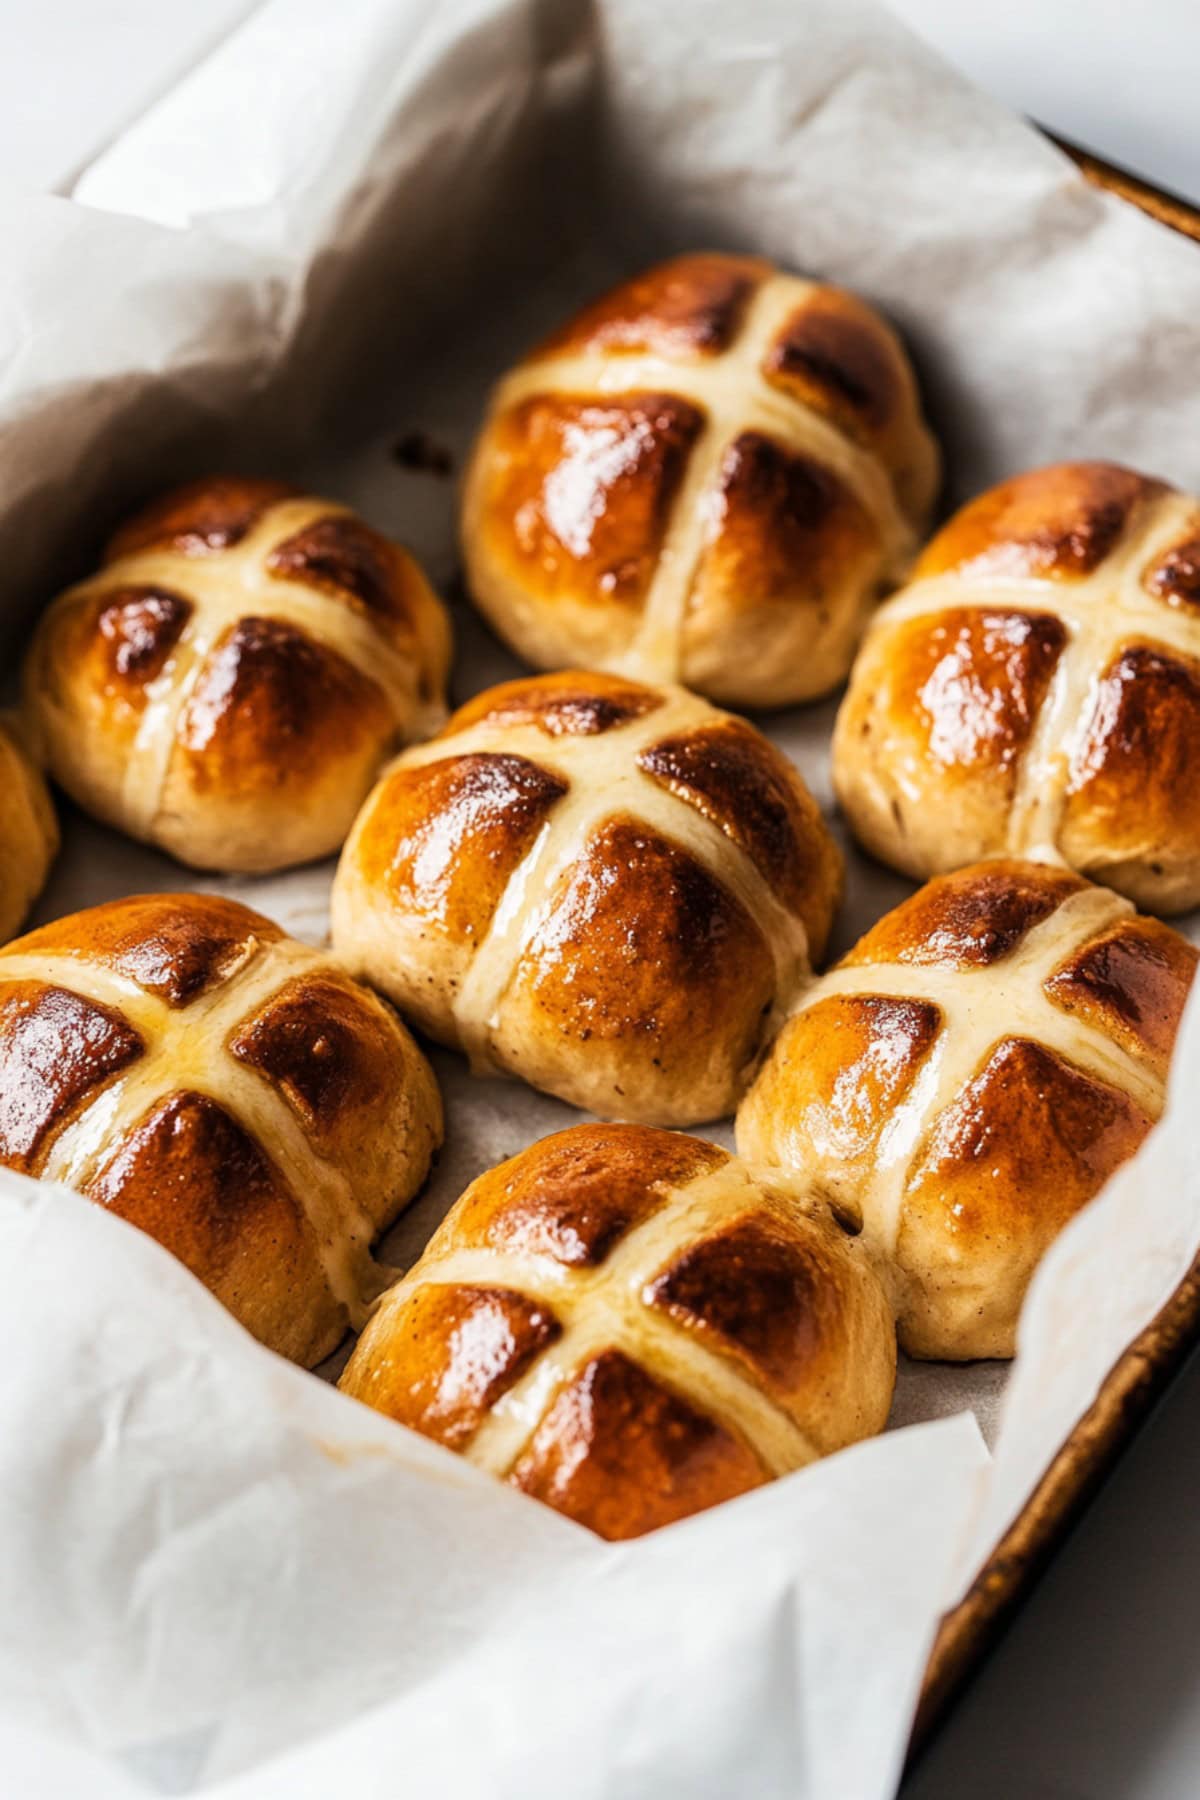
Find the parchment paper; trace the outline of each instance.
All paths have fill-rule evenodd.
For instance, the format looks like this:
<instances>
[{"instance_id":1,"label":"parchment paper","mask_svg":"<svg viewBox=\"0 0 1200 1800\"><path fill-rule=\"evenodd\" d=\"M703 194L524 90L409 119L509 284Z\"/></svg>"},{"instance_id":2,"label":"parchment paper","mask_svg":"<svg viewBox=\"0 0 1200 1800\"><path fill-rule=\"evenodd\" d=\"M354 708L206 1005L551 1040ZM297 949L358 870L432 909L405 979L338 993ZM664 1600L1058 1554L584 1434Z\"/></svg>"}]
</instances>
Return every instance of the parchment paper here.
<instances>
[{"instance_id":1,"label":"parchment paper","mask_svg":"<svg viewBox=\"0 0 1200 1800\"><path fill-rule=\"evenodd\" d=\"M748 247L860 289L888 309L912 345L948 460L949 499L1057 455L1113 455L1194 486L1200 464L1200 261L1192 247L1086 187L1056 152L950 74L884 13L840 0L649 8L630 0L454 0L431 8L368 0L274 0L86 173L73 200L9 204L0 291L0 626L11 665L31 614L62 578L87 566L101 528L142 492L210 466L283 469L409 540L445 592L457 593L452 484L396 463L395 440L419 429L461 458L490 382L526 343L599 286L678 247ZM1013 1515L1122 1348L1168 1297L1200 1242L1200 1178L1186 1105L1173 1101L1160 1131L1055 1247L1034 1285L996 1447L1001 1366L904 1368L887 1436L638 1544L612 1548L263 1351L154 1243L72 1196L6 1176L1 1182L0 1751L23 1796L179 1792L215 1780L224 1796L468 1794L883 1796L893 1791L935 1622ZM65 851L39 916L146 888L206 886L236 893L313 942L323 938L330 867L261 882L205 882L67 812ZM456 1057L436 1052L450 1123L437 1177L383 1247L406 1264L464 1184L485 1165L579 1116L514 1084L469 1081ZM827 805L832 703L762 721ZM854 854L836 951L910 889ZM457 603L457 699L516 668ZM1186 1096L1200 1073L1200 1014L1190 1012L1172 1090Z\"/></svg>"}]
</instances>

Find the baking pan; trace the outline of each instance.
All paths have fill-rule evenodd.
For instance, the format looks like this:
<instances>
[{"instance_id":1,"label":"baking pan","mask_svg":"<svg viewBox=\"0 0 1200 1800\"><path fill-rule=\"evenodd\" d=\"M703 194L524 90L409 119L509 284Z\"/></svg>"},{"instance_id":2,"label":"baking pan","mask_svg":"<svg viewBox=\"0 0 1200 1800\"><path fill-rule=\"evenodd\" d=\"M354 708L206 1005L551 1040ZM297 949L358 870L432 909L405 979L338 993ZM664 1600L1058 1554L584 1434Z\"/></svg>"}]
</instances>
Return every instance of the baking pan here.
<instances>
[{"instance_id":1,"label":"baking pan","mask_svg":"<svg viewBox=\"0 0 1200 1800\"><path fill-rule=\"evenodd\" d=\"M961 1601L943 1618L926 1668L909 1748L909 1767L1011 1618L1188 1356L1200 1342L1200 1252L1169 1301L1127 1348L1102 1384L1093 1403L1063 1443L1024 1506L975 1577ZM1087 179L1200 244L1200 208L1099 158L1068 141L1047 133L1077 164Z\"/></svg>"}]
</instances>

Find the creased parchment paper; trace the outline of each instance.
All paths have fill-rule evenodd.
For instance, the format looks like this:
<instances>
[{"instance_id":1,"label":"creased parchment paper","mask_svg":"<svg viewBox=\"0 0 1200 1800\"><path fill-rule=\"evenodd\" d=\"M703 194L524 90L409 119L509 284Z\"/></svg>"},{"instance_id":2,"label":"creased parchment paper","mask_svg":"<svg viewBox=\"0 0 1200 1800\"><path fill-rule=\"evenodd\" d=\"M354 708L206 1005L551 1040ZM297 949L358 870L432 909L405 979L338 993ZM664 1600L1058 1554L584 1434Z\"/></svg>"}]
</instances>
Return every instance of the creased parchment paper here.
<instances>
[{"instance_id":1,"label":"creased parchment paper","mask_svg":"<svg viewBox=\"0 0 1200 1800\"><path fill-rule=\"evenodd\" d=\"M883 12L844 0L697 0L677 9L624 0L441 0L273 0L90 168L72 200L5 201L0 298L0 628L10 669L31 616L61 579L86 567L102 528L155 485L214 466L282 470L353 504L412 544L446 593L456 592L452 486L394 461L395 439L419 429L461 457L490 381L525 344L598 286L681 246L749 247L866 292L905 330L948 458L948 499L1055 456L1113 455L1193 486L1200 473L1200 262L1196 249L1085 186L1056 151L956 79ZM208 1787L228 1800L435 1795L875 1797L894 1791L931 1635L1127 1343L1166 1300L1200 1244L1200 1154L1188 1103L1200 1076L1200 1011L1186 1020L1166 1119L1142 1153L1058 1242L1030 1294L1016 1368L904 1368L889 1434L647 1541L612 1548L261 1350L157 1245L73 1196L5 1175L0 1182L0 1793L97 1800ZM201 881L67 811L65 849L40 917L134 890L201 885L237 893L314 942L325 934L328 866L258 883ZM576 1115L515 1085L474 1081L439 1051L450 1133L434 1182L383 1246L402 1265L474 1173ZM831 703L765 721L828 807ZM909 889L854 855L836 951ZM458 699L515 667L459 604Z\"/></svg>"}]
</instances>

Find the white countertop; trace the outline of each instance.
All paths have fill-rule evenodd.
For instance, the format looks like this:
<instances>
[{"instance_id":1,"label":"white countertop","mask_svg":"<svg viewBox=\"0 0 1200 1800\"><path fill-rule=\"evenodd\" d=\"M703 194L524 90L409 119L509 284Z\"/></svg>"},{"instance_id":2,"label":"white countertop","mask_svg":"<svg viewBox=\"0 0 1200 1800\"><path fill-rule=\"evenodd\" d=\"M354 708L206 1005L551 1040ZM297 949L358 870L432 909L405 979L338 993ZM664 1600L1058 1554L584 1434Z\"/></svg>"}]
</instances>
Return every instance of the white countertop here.
<instances>
[{"instance_id":1,"label":"white countertop","mask_svg":"<svg viewBox=\"0 0 1200 1800\"><path fill-rule=\"evenodd\" d=\"M1200 1436L1191 1423L1200 1413L1200 1359L1197 1355L1172 1390L944 1729L904 1791L907 1800L1195 1800L1200 1794L1200 1633L1195 1598L1200 1592ZM1054 130L1172 189L1200 200L1200 137L1196 111L1200 74L1200 3L1192 0L1014 0L986 9L967 0L895 0L896 9L981 85ZM11 187L64 191L79 168L197 56L253 9L251 0L55 0L0 0L6 56L0 60L0 180Z\"/></svg>"}]
</instances>

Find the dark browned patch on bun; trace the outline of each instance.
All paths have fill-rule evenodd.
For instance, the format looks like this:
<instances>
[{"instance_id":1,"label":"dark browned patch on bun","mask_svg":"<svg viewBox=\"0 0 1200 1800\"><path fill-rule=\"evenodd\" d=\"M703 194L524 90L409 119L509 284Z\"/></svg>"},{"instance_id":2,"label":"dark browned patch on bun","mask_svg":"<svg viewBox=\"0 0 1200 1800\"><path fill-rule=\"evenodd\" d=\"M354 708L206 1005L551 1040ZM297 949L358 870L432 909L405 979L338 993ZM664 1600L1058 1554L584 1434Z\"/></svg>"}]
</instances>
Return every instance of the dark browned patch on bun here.
<instances>
[{"instance_id":1,"label":"dark browned patch on bun","mask_svg":"<svg viewBox=\"0 0 1200 1800\"><path fill-rule=\"evenodd\" d=\"M335 650L290 623L276 618L249 616L238 621L212 649L177 728L180 745L188 752L189 781L200 791L221 787L228 795L248 790L299 790L307 771L317 781L334 756L359 754L365 739L385 746L391 725L391 712L380 687Z\"/></svg>"},{"instance_id":2,"label":"dark browned patch on bun","mask_svg":"<svg viewBox=\"0 0 1200 1800\"><path fill-rule=\"evenodd\" d=\"M721 490L731 503L781 524L786 522L794 533L807 534L819 530L839 502L840 490L836 478L818 461L791 451L763 432L748 430L733 439L724 456L721 472Z\"/></svg>"},{"instance_id":3,"label":"dark browned patch on bun","mask_svg":"<svg viewBox=\"0 0 1200 1800\"><path fill-rule=\"evenodd\" d=\"M495 1403L518 1381L535 1358L561 1335L561 1326L548 1308L523 1294L502 1288L428 1283L415 1288L392 1321L385 1355L376 1356L361 1373L353 1364L347 1386L360 1400L453 1449L465 1449Z\"/></svg>"},{"instance_id":4,"label":"dark browned patch on bun","mask_svg":"<svg viewBox=\"0 0 1200 1800\"><path fill-rule=\"evenodd\" d=\"M811 1166L833 1173L871 1167L878 1155L878 1140L909 1093L942 1025L941 1009L927 1001L870 994L829 994L800 1009L784 1026L752 1094L748 1115L757 1156L795 1166Z\"/></svg>"},{"instance_id":5,"label":"dark browned patch on bun","mask_svg":"<svg viewBox=\"0 0 1200 1800\"><path fill-rule=\"evenodd\" d=\"M1129 1053L1145 1055L1165 1073L1198 959L1198 951L1175 932L1151 919L1125 919L1072 954L1043 984L1047 995L1065 1010L1110 1033Z\"/></svg>"},{"instance_id":6,"label":"dark browned patch on bun","mask_svg":"<svg viewBox=\"0 0 1200 1800\"><path fill-rule=\"evenodd\" d=\"M668 1193L727 1162L727 1152L701 1140L643 1126L586 1124L557 1133L480 1178L462 1201L458 1234L506 1251L549 1256L569 1266L594 1266L604 1261L624 1235L660 1207Z\"/></svg>"},{"instance_id":7,"label":"dark browned patch on bun","mask_svg":"<svg viewBox=\"0 0 1200 1800\"><path fill-rule=\"evenodd\" d=\"M168 547L190 556L228 549L243 539L269 507L293 496L295 490L285 483L265 479L214 477L195 481L168 492L120 527L107 547L105 562L151 547Z\"/></svg>"},{"instance_id":8,"label":"dark browned patch on bun","mask_svg":"<svg viewBox=\"0 0 1200 1800\"><path fill-rule=\"evenodd\" d=\"M1060 841L1073 860L1100 873L1130 858L1151 876L1172 875L1191 867L1200 835L1200 664L1162 644L1127 644L1092 686L1090 715L1083 736L1072 753Z\"/></svg>"},{"instance_id":9,"label":"dark browned patch on bun","mask_svg":"<svg viewBox=\"0 0 1200 1800\"><path fill-rule=\"evenodd\" d=\"M1069 631L1055 615L955 607L902 627L893 661L898 697L909 703L924 725L930 752L944 767L991 765L1011 769L1027 747Z\"/></svg>"},{"instance_id":10,"label":"dark browned patch on bun","mask_svg":"<svg viewBox=\"0 0 1200 1800\"><path fill-rule=\"evenodd\" d=\"M241 904L216 896L189 894L155 894L125 898L65 917L24 937L8 948L32 955L42 951L89 958L106 965L172 1005L185 1005L229 973L260 942L275 942L284 934L271 921Z\"/></svg>"},{"instance_id":11,"label":"dark browned patch on bun","mask_svg":"<svg viewBox=\"0 0 1200 1800\"><path fill-rule=\"evenodd\" d=\"M310 1129L327 1130L346 1108L364 1105L373 1095L382 1099L379 1032L370 1000L329 975L313 972L296 977L274 994L255 1016L239 1025L227 1043L230 1054L276 1083Z\"/></svg>"},{"instance_id":12,"label":"dark browned patch on bun","mask_svg":"<svg viewBox=\"0 0 1200 1800\"><path fill-rule=\"evenodd\" d=\"M739 902L696 858L632 819L619 816L597 831L559 888L548 916L524 950L513 985L527 990L547 1029L582 1042L624 1040L667 1065L696 1055L696 1044L722 1045L742 1058L752 1054L775 983L774 963L761 931Z\"/></svg>"},{"instance_id":13,"label":"dark browned patch on bun","mask_svg":"<svg viewBox=\"0 0 1200 1800\"><path fill-rule=\"evenodd\" d=\"M67 1123L81 1102L99 1086L133 1062L144 1052L140 1036L119 1014L64 988L26 982L0 983L0 1161L21 1172L35 1173L50 1134Z\"/></svg>"},{"instance_id":14,"label":"dark browned patch on bun","mask_svg":"<svg viewBox=\"0 0 1200 1800\"><path fill-rule=\"evenodd\" d=\"M736 612L768 601L810 607L816 620L821 620L853 570L862 568L864 581L878 553L879 529L860 501L832 471L814 457L787 447L763 431L747 430L735 437L724 451L717 479L717 501L710 538L700 565L695 599L711 592Z\"/></svg>"},{"instance_id":15,"label":"dark browned patch on bun","mask_svg":"<svg viewBox=\"0 0 1200 1800\"><path fill-rule=\"evenodd\" d=\"M164 589L146 585L120 588L104 596L104 603L97 620L97 627L106 647L108 662L115 677L143 684L159 676L193 612L192 605L185 597Z\"/></svg>"},{"instance_id":16,"label":"dark browned patch on bun","mask_svg":"<svg viewBox=\"0 0 1200 1800\"><path fill-rule=\"evenodd\" d=\"M315 521L273 548L266 559L266 567L275 576L305 583L327 593L351 597L368 611L405 624L410 619L403 583L396 564L396 547L354 516L339 514Z\"/></svg>"},{"instance_id":17,"label":"dark browned patch on bun","mask_svg":"<svg viewBox=\"0 0 1200 1800\"><path fill-rule=\"evenodd\" d=\"M448 742L446 761L394 769L378 790L358 841L358 856L365 881L380 884L395 902L439 925L449 936L467 942L485 932L514 870L530 848L554 806L567 793L566 781L525 758L484 752L455 756Z\"/></svg>"},{"instance_id":18,"label":"dark browned patch on bun","mask_svg":"<svg viewBox=\"0 0 1200 1800\"><path fill-rule=\"evenodd\" d=\"M482 527L534 591L548 597L566 593L579 602L591 598L636 609L643 603L690 453L705 423L701 408L673 394L627 393L608 400L557 393L535 395L512 406L496 420Z\"/></svg>"},{"instance_id":19,"label":"dark browned patch on bun","mask_svg":"<svg viewBox=\"0 0 1200 1800\"><path fill-rule=\"evenodd\" d=\"M651 1530L762 1484L769 1476L753 1452L711 1417L660 1384L647 1372L615 1348L592 1359L557 1396L511 1474L514 1484L609 1539L626 1538Z\"/></svg>"},{"instance_id":20,"label":"dark browned patch on bun","mask_svg":"<svg viewBox=\"0 0 1200 1800\"><path fill-rule=\"evenodd\" d=\"M191 1091L169 1094L127 1134L119 1148L86 1189L86 1195L148 1232L209 1282L237 1257L245 1228L259 1212L278 1205L283 1184L257 1140L214 1099Z\"/></svg>"},{"instance_id":21,"label":"dark browned patch on bun","mask_svg":"<svg viewBox=\"0 0 1200 1800\"><path fill-rule=\"evenodd\" d=\"M457 711L441 735L448 738L475 724L485 721L501 725L534 725L551 737L597 736L658 709L663 704L661 694L641 684L601 673L567 673L512 680L482 692Z\"/></svg>"},{"instance_id":22,"label":"dark browned patch on bun","mask_svg":"<svg viewBox=\"0 0 1200 1800\"><path fill-rule=\"evenodd\" d=\"M1145 573L1143 581L1146 590L1173 606L1187 608L1200 605L1200 537L1194 537L1164 552Z\"/></svg>"},{"instance_id":23,"label":"dark browned patch on bun","mask_svg":"<svg viewBox=\"0 0 1200 1800\"><path fill-rule=\"evenodd\" d=\"M972 1238L999 1252L1007 1240L1032 1232L1031 1243L1043 1246L1139 1145L1152 1122L1126 1093L1085 1073L1039 1042L1009 1038L994 1049L980 1072L931 1125L926 1146L908 1181L909 1194L924 1188L923 1209L941 1215L945 1232L969 1255Z\"/></svg>"},{"instance_id":24,"label":"dark browned patch on bun","mask_svg":"<svg viewBox=\"0 0 1200 1800\"><path fill-rule=\"evenodd\" d=\"M1071 872L1033 863L996 860L931 880L914 896L894 909L866 934L843 960L844 966L889 961L912 964L982 967L1008 957L1032 928L1051 915L1064 899L1083 889L1085 883Z\"/></svg>"},{"instance_id":25,"label":"dark browned patch on bun","mask_svg":"<svg viewBox=\"0 0 1200 1800\"><path fill-rule=\"evenodd\" d=\"M697 253L678 257L656 266L611 290L577 314L573 320L539 346L534 357L588 348L627 353L649 352L687 357L717 355L729 346L740 324L747 301L769 270L759 259L714 253Z\"/></svg>"},{"instance_id":26,"label":"dark browned patch on bun","mask_svg":"<svg viewBox=\"0 0 1200 1800\"><path fill-rule=\"evenodd\" d=\"M822 461L759 430L743 430L725 446L717 474L706 541L688 603L692 615L715 605L723 615L753 614L765 604L784 606L808 615L813 629L826 627L851 588L869 588L879 569L880 526L854 492ZM750 629L761 630L765 622L761 617Z\"/></svg>"},{"instance_id":27,"label":"dark browned patch on bun","mask_svg":"<svg viewBox=\"0 0 1200 1800\"><path fill-rule=\"evenodd\" d=\"M934 539L921 557L915 574L922 577L955 568L977 572L1076 579L1090 574L1112 553L1140 502L1166 492L1165 485L1121 466L1103 462L1064 463L1024 473L983 494L961 509Z\"/></svg>"},{"instance_id":28,"label":"dark browned patch on bun","mask_svg":"<svg viewBox=\"0 0 1200 1800\"><path fill-rule=\"evenodd\" d=\"M746 1358L767 1381L793 1387L820 1346L821 1282L825 1273L777 1222L758 1216L738 1220L684 1250L646 1289L646 1300L663 1308L682 1323L710 1334Z\"/></svg>"},{"instance_id":29,"label":"dark browned patch on bun","mask_svg":"<svg viewBox=\"0 0 1200 1800\"><path fill-rule=\"evenodd\" d=\"M768 350L764 367L768 378L794 390L799 398L820 399L828 411L854 429L878 432L887 429L904 398L893 349L880 330L835 291L816 291L790 317Z\"/></svg>"},{"instance_id":30,"label":"dark browned patch on bun","mask_svg":"<svg viewBox=\"0 0 1200 1800\"><path fill-rule=\"evenodd\" d=\"M1163 794L1173 802L1190 802L1200 775L1200 666L1149 645L1128 645L1104 673L1094 707L1090 728L1072 763L1070 794L1120 778L1127 805L1134 804L1138 792Z\"/></svg>"},{"instance_id":31,"label":"dark browned patch on bun","mask_svg":"<svg viewBox=\"0 0 1200 1800\"><path fill-rule=\"evenodd\" d=\"M721 828L748 855L786 904L798 908L805 896L814 848L814 835L823 829L814 807L806 812L787 764L770 743L742 720L727 719L688 730L647 747L638 757L638 766Z\"/></svg>"}]
</instances>

